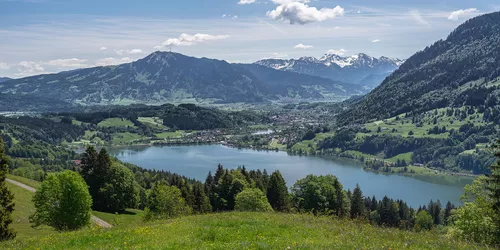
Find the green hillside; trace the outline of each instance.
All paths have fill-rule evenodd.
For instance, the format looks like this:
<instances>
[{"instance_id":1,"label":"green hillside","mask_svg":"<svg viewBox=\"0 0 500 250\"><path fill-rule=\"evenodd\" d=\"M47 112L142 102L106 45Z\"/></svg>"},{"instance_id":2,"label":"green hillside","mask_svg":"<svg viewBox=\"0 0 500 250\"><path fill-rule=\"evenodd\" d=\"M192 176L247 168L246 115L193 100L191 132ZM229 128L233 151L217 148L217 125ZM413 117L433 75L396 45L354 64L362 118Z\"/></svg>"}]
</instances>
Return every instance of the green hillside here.
<instances>
[{"instance_id":1,"label":"green hillside","mask_svg":"<svg viewBox=\"0 0 500 250\"><path fill-rule=\"evenodd\" d=\"M399 69L385 79L383 83L352 108L338 117L342 123L364 123L368 121L383 119L410 112L419 113L438 108L453 107L460 107L466 105L485 108L494 108L498 106L500 72L498 67L500 59L500 53L498 47L500 36L500 12L495 12L470 19L456 29L444 40L440 40L409 58Z\"/></svg>"},{"instance_id":2,"label":"green hillside","mask_svg":"<svg viewBox=\"0 0 500 250\"><path fill-rule=\"evenodd\" d=\"M311 215L305 215L274 213L241 213L234 212L184 217L133 228L104 230L94 229L53 235L25 240L18 240L0 244L0 248L11 249L123 249L127 248L136 249L483 249L478 246L450 240L435 233L415 233L394 229L376 228L364 223L354 221L333 219L326 217L315 217Z\"/></svg>"}]
</instances>

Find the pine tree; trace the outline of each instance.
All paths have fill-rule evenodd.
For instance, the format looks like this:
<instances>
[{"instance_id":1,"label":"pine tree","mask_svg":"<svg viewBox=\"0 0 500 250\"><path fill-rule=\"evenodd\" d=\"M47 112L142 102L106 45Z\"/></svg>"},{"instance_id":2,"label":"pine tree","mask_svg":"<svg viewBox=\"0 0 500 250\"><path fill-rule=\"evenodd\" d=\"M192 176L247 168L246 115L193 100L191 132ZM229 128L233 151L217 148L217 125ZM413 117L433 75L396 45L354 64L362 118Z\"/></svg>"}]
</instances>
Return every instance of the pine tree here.
<instances>
[{"instance_id":1,"label":"pine tree","mask_svg":"<svg viewBox=\"0 0 500 250\"><path fill-rule=\"evenodd\" d=\"M289 208L289 198L288 189L286 183L284 179L279 171L274 171L269 180L267 192L267 197L270 204L272 208L276 211L287 211Z\"/></svg>"},{"instance_id":2,"label":"pine tree","mask_svg":"<svg viewBox=\"0 0 500 250\"><path fill-rule=\"evenodd\" d=\"M201 214L211 212L212 209L209 198L207 196L204 190L203 184L201 182L197 182L193 184L193 193L194 199L192 207L196 213L200 213Z\"/></svg>"},{"instance_id":3,"label":"pine tree","mask_svg":"<svg viewBox=\"0 0 500 250\"><path fill-rule=\"evenodd\" d=\"M224 169L222 165L220 164L219 164L215 173L214 178L214 183L217 185L218 184L220 179L224 174Z\"/></svg>"},{"instance_id":4,"label":"pine tree","mask_svg":"<svg viewBox=\"0 0 500 250\"><path fill-rule=\"evenodd\" d=\"M372 198L370 210L373 211L377 210L378 201L377 200L375 196L372 197Z\"/></svg>"},{"instance_id":5,"label":"pine tree","mask_svg":"<svg viewBox=\"0 0 500 250\"><path fill-rule=\"evenodd\" d=\"M216 211L220 211L229 210L230 203L234 204L234 197L231 197L231 190L233 182L233 177L231 173L226 169L221 177L217 186L217 190L218 196L216 204Z\"/></svg>"},{"instance_id":6,"label":"pine tree","mask_svg":"<svg viewBox=\"0 0 500 250\"><path fill-rule=\"evenodd\" d=\"M212 208L215 209L216 203L216 184L214 181L214 179L211 172L209 172L206 178L204 185L204 189L205 193L208 197Z\"/></svg>"},{"instance_id":7,"label":"pine tree","mask_svg":"<svg viewBox=\"0 0 500 250\"><path fill-rule=\"evenodd\" d=\"M353 191L351 199L351 218L356 218L364 216L365 212L365 205L363 201L363 195L361 190L358 183Z\"/></svg>"},{"instance_id":8,"label":"pine tree","mask_svg":"<svg viewBox=\"0 0 500 250\"><path fill-rule=\"evenodd\" d=\"M6 183L6 175L8 171L8 159L4 152L3 141L0 135L0 241L8 240L15 238L16 234L12 228L9 228L9 226L12 222L12 213L14 209L14 205L13 200L14 196L11 191L7 188Z\"/></svg>"},{"instance_id":9,"label":"pine tree","mask_svg":"<svg viewBox=\"0 0 500 250\"><path fill-rule=\"evenodd\" d=\"M451 211L454 209L454 205L449 201L448 201L445 208L444 215L444 222L447 226L450 222Z\"/></svg>"}]
</instances>

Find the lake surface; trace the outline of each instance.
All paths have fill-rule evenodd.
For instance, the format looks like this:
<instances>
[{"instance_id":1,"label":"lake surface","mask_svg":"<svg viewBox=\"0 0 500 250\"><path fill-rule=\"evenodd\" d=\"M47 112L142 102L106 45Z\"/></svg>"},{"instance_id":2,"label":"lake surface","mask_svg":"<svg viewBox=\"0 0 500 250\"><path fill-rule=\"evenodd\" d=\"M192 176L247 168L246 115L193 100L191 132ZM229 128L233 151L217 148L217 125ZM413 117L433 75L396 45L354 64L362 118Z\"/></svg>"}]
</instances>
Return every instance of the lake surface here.
<instances>
[{"instance_id":1,"label":"lake surface","mask_svg":"<svg viewBox=\"0 0 500 250\"><path fill-rule=\"evenodd\" d=\"M426 205L431 199L435 200L440 199L444 206L447 200L460 205L459 199L465 185L472 182L472 178L453 176L429 176L411 177L396 175L387 175L364 171L361 163L341 158L328 159L316 157L294 156L289 155L285 152L265 151L257 151L249 149L237 149L219 145L191 145L189 146L141 146L114 148L109 149L110 153L123 161L131 163L147 169L166 170L193 178L204 181L209 171L215 172L216 168L219 163L226 168L236 168L243 165L249 170L256 169L266 169L270 175L273 170L280 170L288 185L293 185L296 180L303 178L309 174L320 175L332 174L338 177L345 189L353 189L358 182L364 195L369 196L375 195L377 199L382 199L384 195L396 199L403 199L411 206L417 208L421 205Z\"/></svg>"}]
</instances>

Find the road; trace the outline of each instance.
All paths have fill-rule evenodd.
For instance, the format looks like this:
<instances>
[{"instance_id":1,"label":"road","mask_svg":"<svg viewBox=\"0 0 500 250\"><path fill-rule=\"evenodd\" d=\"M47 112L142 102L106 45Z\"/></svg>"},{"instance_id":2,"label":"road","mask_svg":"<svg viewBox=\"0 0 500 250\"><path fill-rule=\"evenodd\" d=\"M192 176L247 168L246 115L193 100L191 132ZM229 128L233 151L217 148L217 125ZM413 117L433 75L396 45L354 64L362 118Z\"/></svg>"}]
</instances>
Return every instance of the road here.
<instances>
[{"instance_id":1,"label":"road","mask_svg":"<svg viewBox=\"0 0 500 250\"><path fill-rule=\"evenodd\" d=\"M103 228L109 228L113 227L112 225L101 219L97 217L92 215L91 219L93 223ZM27 190L31 192L36 192L36 189L34 188L19 182L14 180L8 179L6 179L6 181L12 184Z\"/></svg>"}]
</instances>

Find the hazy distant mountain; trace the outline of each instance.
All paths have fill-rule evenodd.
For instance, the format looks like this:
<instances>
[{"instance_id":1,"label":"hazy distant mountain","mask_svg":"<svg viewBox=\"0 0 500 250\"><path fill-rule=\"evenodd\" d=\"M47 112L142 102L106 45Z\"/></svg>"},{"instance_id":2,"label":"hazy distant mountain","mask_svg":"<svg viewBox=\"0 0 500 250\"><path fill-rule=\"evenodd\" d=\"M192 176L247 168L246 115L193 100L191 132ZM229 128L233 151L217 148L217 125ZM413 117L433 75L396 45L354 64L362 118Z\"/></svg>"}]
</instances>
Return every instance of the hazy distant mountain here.
<instances>
[{"instance_id":1,"label":"hazy distant mountain","mask_svg":"<svg viewBox=\"0 0 500 250\"><path fill-rule=\"evenodd\" d=\"M297 59L284 60L282 59L268 59L257 61L255 64L266 66L278 70L295 72L323 77L344 82L360 84L366 83L368 87L372 88L382 82L380 76L388 75L399 67L403 62L403 60L385 57L375 58L362 53L346 57L333 54L327 54L319 59L312 57L304 57Z\"/></svg>"},{"instance_id":2,"label":"hazy distant mountain","mask_svg":"<svg viewBox=\"0 0 500 250\"><path fill-rule=\"evenodd\" d=\"M386 118L409 112L416 114L433 109L446 107L477 106L481 110L496 112L488 109L495 107L499 104L500 94L500 11L476 17L469 20L457 28L444 40L440 40L409 58L400 68L384 80L382 84L349 110L340 116L339 120L346 122L364 122L368 120Z\"/></svg>"},{"instance_id":3,"label":"hazy distant mountain","mask_svg":"<svg viewBox=\"0 0 500 250\"><path fill-rule=\"evenodd\" d=\"M10 80L11 80L11 78L5 77L0 77L0 83L3 82Z\"/></svg>"},{"instance_id":4,"label":"hazy distant mountain","mask_svg":"<svg viewBox=\"0 0 500 250\"><path fill-rule=\"evenodd\" d=\"M0 93L0 112L17 112L21 111L44 112L55 112L72 110L76 106L66 102L60 100L31 95L11 94L10 93L4 94Z\"/></svg>"},{"instance_id":5,"label":"hazy distant mountain","mask_svg":"<svg viewBox=\"0 0 500 250\"><path fill-rule=\"evenodd\" d=\"M321 99L325 98L338 100L339 97L348 97L366 93L361 86L336 81L326 78L318 77L300 73L281 71L255 64L238 64L247 70L260 80L277 90L282 89L287 90L288 95L282 93L281 96L300 98L304 98Z\"/></svg>"},{"instance_id":6,"label":"hazy distant mountain","mask_svg":"<svg viewBox=\"0 0 500 250\"><path fill-rule=\"evenodd\" d=\"M318 99L334 97L344 98L361 93L362 89L358 86L351 86L323 78L293 73L284 73L263 67L259 70L255 67L229 63L213 59L189 57L181 54L169 52L155 52L135 62L114 66L97 67L63 72L56 74L41 75L7 81L0 86L0 92L5 93L27 94L60 100L71 103L90 104L112 104L182 102L217 102L221 103L236 102L262 102L286 98L303 99Z\"/></svg>"}]
</instances>

